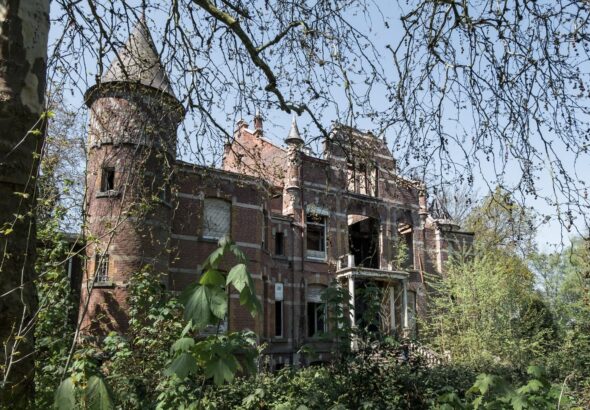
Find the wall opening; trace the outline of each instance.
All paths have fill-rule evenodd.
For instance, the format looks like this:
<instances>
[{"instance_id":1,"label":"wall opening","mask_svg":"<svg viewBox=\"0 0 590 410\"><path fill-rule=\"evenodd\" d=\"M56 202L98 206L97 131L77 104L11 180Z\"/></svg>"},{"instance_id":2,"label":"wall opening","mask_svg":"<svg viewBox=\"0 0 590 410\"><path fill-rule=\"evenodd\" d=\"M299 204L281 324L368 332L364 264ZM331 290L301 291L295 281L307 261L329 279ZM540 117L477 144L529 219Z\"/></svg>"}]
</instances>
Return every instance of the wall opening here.
<instances>
[{"instance_id":1,"label":"wall opening","mask_svg":"<svg viewBox=\"0 0 590 410\"><path fill-rule=\"evenodd\" d=\"M360 266L368 268L379 269L380 265L379 232L379 220L367 216L348 214L349 253L354 255L355 266Z\"/></svg>"}]
</instances>

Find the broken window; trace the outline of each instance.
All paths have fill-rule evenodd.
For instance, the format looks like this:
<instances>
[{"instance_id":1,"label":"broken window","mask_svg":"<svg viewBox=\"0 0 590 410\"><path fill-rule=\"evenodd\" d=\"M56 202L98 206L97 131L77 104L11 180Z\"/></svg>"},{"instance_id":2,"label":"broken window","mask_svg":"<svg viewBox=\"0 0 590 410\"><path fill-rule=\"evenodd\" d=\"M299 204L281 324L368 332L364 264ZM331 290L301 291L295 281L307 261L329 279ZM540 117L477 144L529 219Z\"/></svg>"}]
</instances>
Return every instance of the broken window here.
<instances>
[{"instance_id":1,"label":"broken window","mask_svg":"<svg viewBox=\"0 0 590 410\"><path fill-rule=\"evenodd\" d=\"M325 288L324 286L318 285L310 285L307 289L307 319L308 337L318 336L327 332L326 321L326 304L321 299L321 295Z\"/></svg>"},{"instance_id":2,"label":"broken window","mask_svg":"<svg viewBox=\"0 0 590 410\"><path fill-rule=\"evenodd\" d=\"M400 224L398 227L399 244L403 252L403 257L400 264L402 269L412 269L414 266L413 238L413 229L411 225L407 224Z\"/></svg>"},{"instance_id":3,"label":"broken window","mask_svg":"<svg viewBox=\"0 0 590 410\"><path fill-rule=\"evenodd\" d=\"M407 294L408 324L411 329L414 329L416 324L416 292L408 289Z\"/></svg>"},{"instance_id":4,"label":"broken window","mask_svg":"<svg viewBox=\"0 0 590 410\"><path fill-rule=\"evenodd\" d=\"M99 283L104 282L108 282L109 280L108 268L109 260L109 255L105 253L97 253L95 257L95 267L94 274L95 276L94 281Z\"/></svg>"},{"instance_id":5,"label":"broken window","mask_svg":"<svg viewBox=\"0 0 590 410\"><path fill-rule=\"evenodd\" d=\"M307 255L309 258L320 259L325 259L326 255L326 217L321 215L313 214L308 214L306 219L307 223Z\"/></svg>"},{"instance_id":6,"label":"broken window","mask_svg":"<svg viewBox=\"0 0 590 410\"><path fill-rule=\"evenodd\" d=\"M284 233L278 231L275 235L275 255L284 255Z\"/></svg>"},{"instance_id":7,"label":"broken window","mask_svg":"<svg viewBox=\"0 0 590 410\"><path fill-rule=\"evenodd\" d=\"M105 192L110 191L115 189L115 169L112 167L103 167L102 169L101 182L101 192Z\"/></svg>"},{"instance_id":8,"label":"broken window","mask_svg":"<svg viewBox=\"0 0 590 410\"><path fill-rule=\"evenodd\" d=\"M349 163L347 173L347 188L349 192L371 196L377 196L378 169L374 166L365 164L357 164Z\"/></svg>"},{"instance_id":9,"label":"broken window","mask_svg":"<svg viewBox=\"0 0 590 410\"><path fill-rule=\"evenodd\" d=\"M262 237L262 249L268 250L268 242L267 238L268 232L268 215L266 211L263 211L262 218L262 228L261 226L262 232L261 231Z\"/></svg>"},{"instance_id":10,"label":"broken window","mask_svg":"<svg viewBox=\"0 0 590 410\"><path fill-rule=\"evenodd\" d=\"M205 198L204 205L203 232L203 238L217 240L225 236L230 234L231 209L231 205L229 202L215 198Z\"/></svg>"}]
</instances>

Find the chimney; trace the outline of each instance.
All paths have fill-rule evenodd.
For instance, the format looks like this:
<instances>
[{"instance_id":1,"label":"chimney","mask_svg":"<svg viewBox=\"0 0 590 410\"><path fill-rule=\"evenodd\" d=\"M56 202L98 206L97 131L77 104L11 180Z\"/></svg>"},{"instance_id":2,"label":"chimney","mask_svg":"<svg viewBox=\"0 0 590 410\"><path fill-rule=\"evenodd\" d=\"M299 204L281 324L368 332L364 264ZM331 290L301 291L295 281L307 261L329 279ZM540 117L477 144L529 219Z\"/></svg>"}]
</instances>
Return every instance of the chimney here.
<instances>
[{"instance_id":1,"label":"chimney","mask_svg":"<svg viewBox=\"0 0 590 410\"><path fill-rule=\"evenodd\" d=\"M263 119L261 114L259 108L257 108L256 113L254 117L254 121L255 135L260 138L263 134Z\"/></svg>"}]
</instances>

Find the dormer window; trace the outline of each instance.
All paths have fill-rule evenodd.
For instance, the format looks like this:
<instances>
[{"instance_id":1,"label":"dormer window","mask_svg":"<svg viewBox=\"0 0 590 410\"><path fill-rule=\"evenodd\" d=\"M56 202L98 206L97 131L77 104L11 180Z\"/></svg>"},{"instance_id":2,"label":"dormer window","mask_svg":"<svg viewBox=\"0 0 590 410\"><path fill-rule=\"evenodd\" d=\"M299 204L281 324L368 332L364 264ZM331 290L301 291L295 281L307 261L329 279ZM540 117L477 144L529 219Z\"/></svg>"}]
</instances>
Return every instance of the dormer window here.
<instances>
[{"instance_id":1,"label":"dormer window","mask_svg":"<svg viewBox=\"0 0 590 410\"><path fill-rule=\"evenodd\" d=\"M347 188L349 192L370 196L377 196L378 192L377 193L378 170L376 166L360 163L349 163L347 171Z\"/></svg>"}]
</instances>

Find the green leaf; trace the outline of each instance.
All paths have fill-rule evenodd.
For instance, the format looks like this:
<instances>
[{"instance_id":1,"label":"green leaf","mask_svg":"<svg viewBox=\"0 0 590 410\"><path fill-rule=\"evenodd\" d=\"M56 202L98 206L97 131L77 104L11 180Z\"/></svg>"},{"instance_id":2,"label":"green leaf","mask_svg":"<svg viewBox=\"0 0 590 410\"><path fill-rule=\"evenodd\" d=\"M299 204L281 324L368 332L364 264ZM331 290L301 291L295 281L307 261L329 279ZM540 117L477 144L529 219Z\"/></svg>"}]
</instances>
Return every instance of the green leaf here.
<instances>
[{"instance_id":1,"label":"green leaf","mask_svg":"<svg viewBox=\"0 0 590 410\"><path fill-rule=\"evenodd\" d=\"M185 337L188 332L192 330L193 325L192 320L189 320L187 324L184 328L181 334L181 337Z\"/></svg>"},{"instance_id":2,"label":"green leaf","mask_svg":"<svg viewBox=\"0 0 590 410\"><path fill-rule=\"evenodd\" d=\"M224 236L220 238L217 245L225 251L225 248L231 245L232 243L231 238L228 236L230 235L224 235Z\"/></svg>"},{"instance_id":3,"label":"green leaf","mask_svg":"<svg viewBox=\"0 0 590 410\"><path fill-rule=\"evenodd\" d=\"M250 288L250 283L251 279L247 271L246 264L241 263L234 266L230 271L228 275L226 283L227 285L232 284L240 293L244 288L247 284Z\"/></svg>"},{"instance_id":4,"label":"green leaf","mask_svg":"<svg viewBox=\"0 0 590 410\"><path fill-rule=\"evenodd\" d=\"M251 292L249 288L244 288L240 293L240 304L244 306L248 309L252 316L256 316L262 309L262 307L256 295Z\"/></svg>"},{"instance_id":5,"label":"green leaf","mask_svg":"<svg viewBox=\"0 0 590 410\"><path fill-rule=\"evenodd\" d=\"M166 370L165 373L168 375L176 374L179 378L183 379L189 375L189 374L194 373L198 370L197 364L195 358L189 353L184 352L177 356Z\"/></svg>"},{"instance_id":6,"label":"green leaf","mask_svg":"<svg viewBox=\"0 0 590 410\"><path fill-rule=\"evenodd\" d=\"M211 288L210 293L209 306L210 304L210 310L213 314L215 316L220 319L223 319L227 313L228 307L227 295L223 289L217 288Z\"/></svg>"},{"instance_id":7,"label":"green leaf","mask_svg":"<svg viewBox=\"0 0 590 410\"><path fill-rule=\"evenodd\" d=\"M515 394L511 399L511 404L514 410L520 410L524 409L528 407L526 398L522 395L518 394Z\"/></svg>"},{"instance_id":8,"label":"green leaf","mask_svg":"<svg viewBox=\"0 0 590 410\"><path fill-rule=\"evenodd\" d=\"M73 382L71 376L61 382L56 392L54 400L54 407L59 410L66 410L75 409L75 391Z\"/></svg>"},{"instance_id":9,"label":"green leaf","mask_svg":"<svg viewBox=\"0 0 590 410\"><path fill-rule=\"evenodd\" d=\"M205 286L196 286L190 295L185 305L185 309L184 316L186 320L192 319L194 325L198 328L203 328L211 322L211 310L209 306L209 287Z\"/></svg>"},{"instance_id":10,"label":"green leaf","mask_svg":"<svg viewBox=\"0 0 590 410\"><path fill-rule=\"evenodd\" d=\"M237 258L240 262L244 262L246 261L246 257L244 253L240 250L238 246L234 244L230 245L230 250Z\"/></svg>"},{"instance_id":11,"label":"green leaf","mask_svg":"<svg viewBox=\"0 0 590 410\"><path fill-rule=\"evenodd\" d=\"M524 386L520 387L517 391L519 393L523 393L523 394L540 391L544 386L544 385L542 381L536 379L532 379L528 381L528 383Z\"/></svg>"},{"instance_id":12,"label":"green leaf","mask_svg":"<svg viewBox=\"0 0 590 410\"><path fill-rule=\"evenodd\" d=\"M114 409L114 404L111 392L101 376L91 376L88 380L85 395L88 409L93 410L107 410Z\"/></svg>"},{"instance_id":13,"label":"green leaf","mask_svg":"<svg viewBox=\"0 0 590 410\"><path fill-rule=\"evenodd\" d=\"M217 270L213 269L207 269L199 281L200 285L204 285L223 286L225 283L225 279L221 272Z\"/></svg>"},{"instance_id":14,"label":"green leaf","mask_svg":"<svg viewBox=\"0 0 590 410\"><path fill-rule=\"evenodd\" d=\"M539 379L543 378L545 371L544 373L544 369L538 366L537 366L532 365L527 368L527 373L537 379Z\"/></svg>"},{"instance_id":15,"label":"green leaf","mask_svg":"<svg viewBox=\"0 0 590 410\"><path fill-rule=\"evenodd\" d=\"M177 351L185 352L190 350L195 344L195 342L193 338L188 337L184 337L182 338L177 340L172 346L171 351L174 352L179 352Z\"/></svg>"},{"instance_id":16,"label":"green leaf","mask_svg":"<svg viewBox=\"0 0 590 410\"><path fill-rule=\"evenodd\" d=\"M216 249L208 256L203 265L205 270L206 269L213 268L213 269L217 269L220 259L223 256L224 252L224 247L220 247Z\"/></svg>"},{"instance_id":17,"label":"green leaf","mask_svg":"<svg viewBox=\"0 0 590 410\"><path fill-rule=\"evenodd\" d=\"M473 386L472 389L476 388L480 393L485 395L485 394L490 388L492 386L495 384L495 379L493 375L485 374L479 374L476 379L476 381Z\"/></svg>"},{"instance_id":18,"label":"green leaf","mask_svg":"<svg viewBox=\"0 0 590 410\"><path fill-rule=\"evenodd\" d=\"M214 358L206 364L205 371L205 376L209 378L213 378L215 385L221 385L226 381L231 382L233 379L238 367L238 362L232 354L231 356L214 356Z\"/></svg>"}]
</instances>

